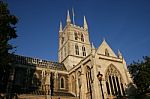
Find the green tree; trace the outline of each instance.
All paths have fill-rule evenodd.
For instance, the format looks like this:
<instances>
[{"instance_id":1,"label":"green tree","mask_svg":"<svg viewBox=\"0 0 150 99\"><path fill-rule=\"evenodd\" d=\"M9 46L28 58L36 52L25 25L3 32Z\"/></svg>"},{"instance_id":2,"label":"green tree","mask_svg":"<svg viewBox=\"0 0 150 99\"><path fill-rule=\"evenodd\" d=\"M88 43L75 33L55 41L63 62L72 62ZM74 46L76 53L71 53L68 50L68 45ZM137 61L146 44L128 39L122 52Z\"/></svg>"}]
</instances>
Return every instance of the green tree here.
<instances>
[{"instance_id":1,"label":"green tree","mask_svg":"<svg viewBox=\"0 0 150 99\"><path fill-rule=\"evenodd\" d=\"M2 88L0 88L1 90L5 88L6 87L9 76L9 72L11 71L10 67L12 66L12 62L13 62L11 57L10 55L10 51L14 48L10 43L9 45L9 41L17 37L15 26L18 20L16 16L11 14L8 8L8 7L7 3L6 3L1 0L0 1L0 87L4 87Z\"/></svg>"},{"instance_id":2,"label":"green tree","mask_svg":"<svg viewBox=\"0 0 150 99\"><path fill-rule=\"evenodd\" d=\"M143 95L149 92L150 92L150 57L146 56L142 58L144 59L141 61L131 63L128 68L129 68L129 71L132 75L133 80L137 87L137 91L138 95Z\"/></svg>"}]
</instances>

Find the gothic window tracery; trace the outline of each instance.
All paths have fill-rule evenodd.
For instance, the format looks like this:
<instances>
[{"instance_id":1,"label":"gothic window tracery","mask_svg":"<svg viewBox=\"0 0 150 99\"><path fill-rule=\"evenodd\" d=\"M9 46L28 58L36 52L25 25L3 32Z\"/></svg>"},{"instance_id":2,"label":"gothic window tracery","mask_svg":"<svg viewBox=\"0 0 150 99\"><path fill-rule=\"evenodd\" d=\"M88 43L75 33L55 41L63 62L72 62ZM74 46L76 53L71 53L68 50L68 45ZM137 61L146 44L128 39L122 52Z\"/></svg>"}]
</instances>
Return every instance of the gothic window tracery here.
<instances>
[{"instance_id":1,"label":"gothic window tracery","mask_svg":"<svg viewBox=\"0 0 150 99\"><path fill-rule=\"evenodd\" d=\"M123 86L123 82L120 72L111 64L108 68L106 72L105 79L106 77L106 86L108 97L109 95L112 96L124 96L125 94L124 87Z\"/></svg>"}]
</instances>

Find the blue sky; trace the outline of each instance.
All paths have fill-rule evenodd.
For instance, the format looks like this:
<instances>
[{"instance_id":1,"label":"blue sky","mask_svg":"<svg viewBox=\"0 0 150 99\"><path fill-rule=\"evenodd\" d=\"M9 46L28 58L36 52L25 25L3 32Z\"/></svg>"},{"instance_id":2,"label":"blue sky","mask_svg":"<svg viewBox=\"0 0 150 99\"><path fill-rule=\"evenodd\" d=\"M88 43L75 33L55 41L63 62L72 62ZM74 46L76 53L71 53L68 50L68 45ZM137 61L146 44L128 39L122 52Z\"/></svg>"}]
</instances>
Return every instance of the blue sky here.
<instances>
[{"instance_id":1,"label":"blue sky","mask_svg":"<svg viewBox=\"0 0 150 99\"><path fill-rule=\"evenodd\" d=\"M12 14L15 14L19 19L17 26L17 30L18 38L12 41L11 43L18 47L17 48L16 54L32 57L54 61L57 61L58 44L58 40L59 22L62 21L64 27L66 23L66 16L68 8L71 11L74 7L75 17L75 21L76 25L83 26L83 16L86 16L89 28L90 41L94 43L95 47L99 47L104 37L116 54L119 48L128 64L135 60L141 59L142 57L146 55L150 56L150 43L149 45L150 39L150 0L4 0L7 1Z\"/></svg>"}]
</instances>

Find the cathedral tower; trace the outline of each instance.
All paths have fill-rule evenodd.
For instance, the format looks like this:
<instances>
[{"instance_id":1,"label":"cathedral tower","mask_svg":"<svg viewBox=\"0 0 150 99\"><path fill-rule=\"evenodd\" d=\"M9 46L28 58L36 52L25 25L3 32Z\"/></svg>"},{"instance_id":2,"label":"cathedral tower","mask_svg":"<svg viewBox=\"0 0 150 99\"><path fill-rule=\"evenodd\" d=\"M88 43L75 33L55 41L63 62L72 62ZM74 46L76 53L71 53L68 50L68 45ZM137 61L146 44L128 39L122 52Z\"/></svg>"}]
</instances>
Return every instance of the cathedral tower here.
<instances>
[{"instance_id":1,"label":"cathedral tower","mask_svg":"<svg viewBox=\"0 0 150 99\"><path fill-rule=\"evenodd\" d=\"M66 25L63 29L61 21L60 23L59 38L59 44L58 57L59 62L64 63L65 67L66 65L67 70L69 70L74 66L75 66L85 57L91 53L91 45L89 40L88 27L85 16L84 17L84 22L83 27L81 27L71 23L71 21L69 12L68 10L67 16Z\"/></svg>"}]
</instances>

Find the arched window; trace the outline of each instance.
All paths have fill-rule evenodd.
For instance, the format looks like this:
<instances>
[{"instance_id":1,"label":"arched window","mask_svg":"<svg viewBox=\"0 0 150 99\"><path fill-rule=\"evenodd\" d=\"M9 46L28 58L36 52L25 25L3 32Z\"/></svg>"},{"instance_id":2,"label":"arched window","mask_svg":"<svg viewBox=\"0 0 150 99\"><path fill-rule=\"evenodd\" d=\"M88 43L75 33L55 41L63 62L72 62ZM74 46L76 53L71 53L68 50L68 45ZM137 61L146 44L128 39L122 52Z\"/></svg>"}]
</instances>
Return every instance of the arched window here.
<instances>
[{"instance_id":1,"label":"arched window","mask_svg":"<svg viewBox=\"0 0 150 99\"><path fill-rule=\"evenodd\" d=\"M64 89L65 87L65 79L66 78L62 77L60 79L60 88Z\"/></svg>"},{"instance_id":2,"label":"arched window","mask_svg":"<svg viewBox=\"0 0 150 99\"><path fill-rule=\"evenodd\" d=\"M86 56L86 50L84 46L82 46L83 57L84 56Z\"/></svg>"},{"instance_id":3,"label":"arched window","mask_svg":"<svg viewBox=\"0 0 150 99\"><path fill-rule=\"evenodd\" d=\"M78 40L78 37L77 32L74 32L75 40Z\"/></svg>"},{"instance_id":4,"label":"arched window","mask_svg":"<svg viewBox=\"0 0 150 99\"><path fill-rule=\"evenodd\" d=\"M87 84L87 88L89 92L91 89L91 81L92 83L91 78L92 80L91 75L91 70L88 66L87 68L86 75Z\"/></svg>"},{"instance_id":5,"label":"arched window","mask_svg":"<svg viewBox=\"0 0 150 99\"><path fill-rule=\"evenodd\" d=\"M81 41L84 42L84 37L82 33L81 34Z\"/></svg>"},{"instance_id":6,"label":"arched window","mask_svg":"<svg viewBox=\"0 0 150 99\"><path fill-rule=\"evenodd\" d=\"M76 55L79 55L79 48L77 44L75 46L75 51Z\"/></svg>"},{"instance_id":7,"label":"arched window","mask_svg":"<svg viewBox=\"0 0 150 99\"><path fill-rule=\"evenodd\" d=\"M123 85L122 77L120 73L116 68L117 67L113 67L115 66L111 64L108 68L105 75L106 81L106 83L107 93L109 97L114 96L119 96L117 95L121 96L124 96L125 94L124 88Z\"/></svg>"},{"instance_id":8,"label":"arched window","mask_svg":"<svg viewBox=\"0 0 150 99\"><path fill-rule=\"evenodd\" d=\"M109 56L109 53L107 49L105 49L105 55L108 56Z\"/></svg>"},{"instance_id":9,"label":"arched window","mask_svg":"<svg viewBox=\"0 0 150 99\"><path fill-rule=\"evenodd\" d=\"M64 41L64 37L62 37L61 43L62 45Z\"/></svg>"}]
</instances>

